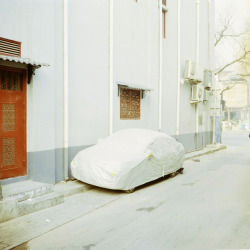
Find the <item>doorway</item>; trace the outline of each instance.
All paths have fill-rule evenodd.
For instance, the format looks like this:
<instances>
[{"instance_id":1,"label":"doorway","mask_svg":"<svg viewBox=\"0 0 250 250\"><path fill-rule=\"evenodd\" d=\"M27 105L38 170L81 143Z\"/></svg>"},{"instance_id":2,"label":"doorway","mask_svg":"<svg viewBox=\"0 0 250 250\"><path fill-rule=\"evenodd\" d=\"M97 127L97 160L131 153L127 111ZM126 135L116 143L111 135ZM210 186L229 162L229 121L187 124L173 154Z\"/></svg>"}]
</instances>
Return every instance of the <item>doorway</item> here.
<instances>
[{"instance_id":1,"label":"doorway","mask_svg":"<svg viewBox=\"0 0 250 250\"><path fill-rule=\"evenodd\" d=\"M26 148L26 83L25 85L26 72L25 70L13 69L8 68L0 67L0 179L6 179L8 178L22 176L27 174L27 167L26 163L27 159Z\"/></svg>"}]
</instances>

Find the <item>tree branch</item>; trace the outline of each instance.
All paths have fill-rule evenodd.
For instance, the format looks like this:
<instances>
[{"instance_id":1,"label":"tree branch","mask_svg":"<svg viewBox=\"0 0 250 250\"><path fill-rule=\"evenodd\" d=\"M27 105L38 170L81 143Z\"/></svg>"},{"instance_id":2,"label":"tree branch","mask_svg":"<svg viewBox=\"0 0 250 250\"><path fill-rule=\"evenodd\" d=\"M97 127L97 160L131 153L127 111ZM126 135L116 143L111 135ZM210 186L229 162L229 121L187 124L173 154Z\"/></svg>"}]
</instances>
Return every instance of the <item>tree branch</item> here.
<instances>
[{"instance_id":1,"label":"tree branch","mask_svg":"<svg viewBox=\"0 0 250 250\"><path fill-rule=\"evenodd\" d=\"M215 34L215 41L216 39L215 44L215 46L214 44L215 48L224 36L224 32L228 29L228 26L224 26L224 27L219 33L218 31L216 36Z\"/></svg>"},{"instance_id":2,"label":"tree branch","mask_svg":"<svg viewBox=\"0 0 250 250\"><path fill-rule=\"evenodd\" d=\"M223 94L223 92L231 89L237 84L235 83L231 86L229 86L221 91Z\"/></svg>"},{"instance_id":3,"label":"tree branch","mask_svg":"<svg viewBox=\"0 0 250 250\"><path fill-rule=\"evenodd\" d=\"M250 76L250 72L249 74L237 74L240 76L245 77L249 77Z\"/></svg>"},{"instance_id":4,"label":"tree branch","mask_svg":"<svg viewBox=\"0 0 250 250\"><path fill-rule=\"evenodd\" d=\"M240 62L243 58L244 60L248 53L249 55L250 51L250 50L247 51L246 50L242 56L227 64L214 74L216 74L216 75L220 73L226 68L234 64L235 63Z\"/></svg>"},{"instance_id":5,"label":"tree branch","mask_svg":"<svg viewBox=\"0 0 250 250\"><path fill-rule=\"evenodd\" d=\"M221 30L218 32L216 32L215 37L215 48L221 40L225 35L225 32L229 29L232 18L232 16L231 16L226 20L225 19L224 24L222 30Z\"/></svg>"}]
</instances>

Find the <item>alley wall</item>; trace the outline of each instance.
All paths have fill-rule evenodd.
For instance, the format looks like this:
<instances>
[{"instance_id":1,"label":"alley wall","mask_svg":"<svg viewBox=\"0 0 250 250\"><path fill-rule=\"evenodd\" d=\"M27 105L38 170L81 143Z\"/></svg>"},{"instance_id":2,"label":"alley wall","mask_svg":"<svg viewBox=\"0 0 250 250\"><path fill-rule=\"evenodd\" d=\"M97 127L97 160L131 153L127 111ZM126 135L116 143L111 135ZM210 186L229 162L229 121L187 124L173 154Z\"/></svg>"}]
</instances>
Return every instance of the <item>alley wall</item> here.
<instances>
[{"instance_id":1,"label":"alley wall","mask_svg":"<svg viewBox=\"0 0 250 250\"><path fill-rule=\"evenodd\" d=\"M161 131L178 139L184 146L186 152L205 147L212 139L212 131L210 113L210 101L198 103L198 117L195 110L195 104L190 104L191 84L183 80L186 59L195 61L197 56L196 32L196 0L190 0L180 1L180 82L178 82L178 1L167 1L167 11L165 15L165 31L166 37L160 37L159 22L159 2L155 0L113 0L113 69L112 73L113 83L113 96L110 95L110 0L69 0L68 5L68 29L69 33L68 44L69 97L68 166L78 151L98 143L98 138L104 138L109 135L110 127L110 97L113 103L113 112L112 127L113 132L128 128L141 128L157 130L161 127ZM64 92L63 85L64 80L63 75L63 37L64 33L63 20L63 0L46 0L40 1L22 0L3 0L0 12L0 21L5 24L0 31L2 37L22 42L22 57L48 63L50 66L37 69L32 81L27 88L27 140L28 178L47 183L55 183L64 180L63 167L64 138L63 131L63 96ZM199 63L202 67L213 70L214 64L214 57L212 40L213 32L214 1L211 1L210 13L208 13L208 1L200 1L199 36ZM120 119L120 97L118 93L118 84L135 84L144 88L151 89L140 102L140 120L126 120ZM160 38L162 41L162 123L159 127L159 80L160 58ZM177 88L180 83L180 117L179 137L176 136L177 126ZM196 131L197 117L199 118L198 125L198 135Z\"/></svg>"}]
</instances>

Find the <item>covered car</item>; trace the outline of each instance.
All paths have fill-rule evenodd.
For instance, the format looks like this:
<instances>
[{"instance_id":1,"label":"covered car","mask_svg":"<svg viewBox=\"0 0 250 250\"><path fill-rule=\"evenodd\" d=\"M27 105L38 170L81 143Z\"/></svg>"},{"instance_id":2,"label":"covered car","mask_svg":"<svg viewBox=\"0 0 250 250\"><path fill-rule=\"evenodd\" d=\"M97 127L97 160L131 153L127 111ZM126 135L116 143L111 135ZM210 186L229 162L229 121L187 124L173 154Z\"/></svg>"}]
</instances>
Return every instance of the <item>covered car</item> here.
<instances>
[{"instance_id":1,"label":"covered car","mask_svg":"<svg viewBox=\"0 0 250 250\"><path fill-rule=\"evenodd\" d=\"M71 172L74 178L86 183L105 188L117 190L132 190L136 187L164 176L176 172L183 167L184 155L184 149L181 143L177 142L174 138L163 133L144 129L125 129L115 133L93 146L81 151L76 155L71 164Z\"/></svg>"}]
</instances>

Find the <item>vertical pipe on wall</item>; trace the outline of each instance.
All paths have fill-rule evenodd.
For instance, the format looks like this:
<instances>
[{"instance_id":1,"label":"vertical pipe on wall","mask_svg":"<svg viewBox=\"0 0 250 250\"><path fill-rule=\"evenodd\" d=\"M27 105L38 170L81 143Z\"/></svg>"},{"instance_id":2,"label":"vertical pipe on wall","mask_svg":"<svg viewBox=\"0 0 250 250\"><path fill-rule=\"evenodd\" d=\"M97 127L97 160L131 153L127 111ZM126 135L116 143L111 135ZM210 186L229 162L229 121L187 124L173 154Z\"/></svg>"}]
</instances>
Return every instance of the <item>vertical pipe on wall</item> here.
<instances>
[{"instance_id":1,"label":"vertical pipe on wall","mask_svg":"<svg viewBox=\"0 0 250 250\"><path fill-rule=\"evenodd\" d=\"M161 131L162 129L162 0L157 1L159 2L159 75L158 92L158 130Z\"/></svg>"},{"instance_id":2,"label":"vertical pipe on wall","mask_svg":"<svg viewBox=\"0 0 250 250\"><path fill-rule=\"evenodd\" d=\"M199 61L199 7L200 1L198 0L196 0L196 62L198 65ZM198 109L198 103L196 103L195 106L195 130L196 144L196 148L198 148L198 139L199 127L198 120L199 116Z\"/></svg>"},{"instance_id":3,"label":"vertical pipe on wall","mask_svg":"<svg viewBox=\"0 0 250 250\"><path fill-rule=\"evenodd\" d=\"M180 0L178 0L177 6L178 4L177 17L177 95L176 104L177 108L176 121L176 138L178 141L179 137L179 129L180 121L179 123L180 117Z\"/></svg>"},{"instance_id":4,"label":"vertical pipe on wall","mask_svg":"<svg viewBox=\"0 0 250 250\"><path fill-rule=\"evenodd\" d=\"M199 28L200 24L199 22L200 16L199 18L200 14L199 12L200 10L200 0L196 0L196 62L198 65L199 61Z\"/></svg>"},{"instance_id":5,"label":"vertical pipe on wall","mask_svg":"<svg viewBox=\"0 0 250 250\"><path fill-rule=\"evenodd\" d=\"M210 14L211 10L211 0L208 0L208 62L209 70L211 70L211 41L210 34L211 36L211 18ZM214 128L215 122L214 123L215 119L215 115L214 113L213 125L213 129L212 127L213 132L213 136L212 140L214 144L215 141L215 126ZM215 86L213 81L213 87L212 85L213 89ZM214 111L215 113L215 110Z\"/></svg>"},{"instance_id":6,"label":"vertical pipe on wall","mask_svg":"<svg viewBox=\"0 0 250 250\"><path fill-rule=\"evenodd\" d=\"M69 177L68 176L68 0L64 0L64 108L64 125L64 141L63 145L64 151L64 178L66 181Z\"/></svg>"},{"instance_id":7,"label":"vertical pipe on wall","mask_svg":"<svg viewBox=\"0 0 250 250\"><path fill-rule=\"evenodd\" d=\"M32 58L32 22L33 24L32 19L32 0L29 0L28 5L28 54L29 58Z\"/></svg>"},{"instance_id":8,"label":"vertical pipe on wall","mask_svg":"<svg viewBox=\"0 0 250 250\"><path fill-rule=\"evenodd\" d=\"M109 134L110 136L113 132L113 0L110 0L109 3L110 10L109 21Z\"/></svg>"},{"instance_id":9,"label":"vertical pipe on wall","mask_svg":"<svg viewBox=\"0 0 250 250\"><path fill-rule=\"evenodd\" d=\"M217 103L216 98L216 96L217 94L215 82L214 81L213 87L214 93L213 91L214 97L214 106L213 113L214 111L213 118L213 144L216 144L216 130L215 132L216 128L216 101Z\"/></svg>"},{"instance_id":10,"label":"vertical pipe on wall","mask_svg":"<svg viewBox=\"0 0 250 250\"><path fill-rule=\"evenodd\" d=\"M211 37L210 39L211 31L211 19L210 15L211 7L211 0L208 0L208 66L210 71L211 69L211 47L210 49L211 43Z\"/></svg>"},{"instance_id":11,"label":"vertical pipe on wall","mask_svg":"<svg viewBox=\"0 0 250 250\"><path fill-rule=\"evenodd\" d=\"M214 97L214 104L213 113L214 111L213 118L213 130L212 128L213 133L213 137L212 141L214 145L216 142L216 130L215 132L216 126L216 97L217 93L216 92L216 88L215 81L213 81L213 87L212 85ZM211 53L210 48L211 44L210 37L211 32L210 29L211 21L210 17L211 5L211 0L208 0L208 46L209 52L208 50L209 56L209 69L211 69Z\"/></svg>"},{"instance_id":12,"label":"vertical pipe on wall","mask_svg":"<svg viewBox=\"0 0 250 250\"><path fill-rule=\"evenodd\" d=\"M33 78L32 76L30 84L27 85L27 152L32 151L35 149L34 144L34 139L35 137L34 132L33 105ZM32 58L33 57L32 52L32 18L33 20L32 13L32 0L29 0L28 3L28 28L27 26L28 32L28 58ZM32 161L33 160L29 159L30 163L26 164L32 166L30 169L26 169L29 171L33 171L33 165ZM31 176L34 174L30 172Z\"/></svg>"}]
</instances>

